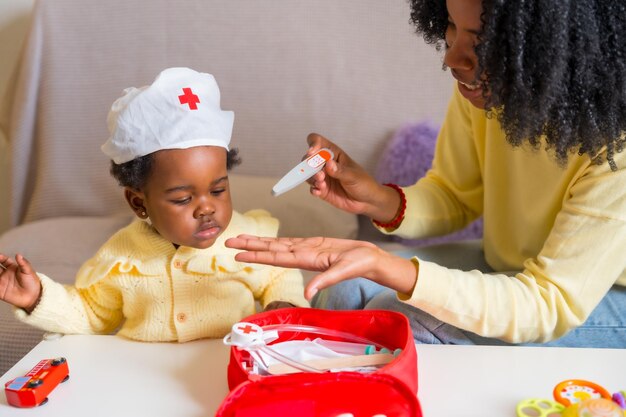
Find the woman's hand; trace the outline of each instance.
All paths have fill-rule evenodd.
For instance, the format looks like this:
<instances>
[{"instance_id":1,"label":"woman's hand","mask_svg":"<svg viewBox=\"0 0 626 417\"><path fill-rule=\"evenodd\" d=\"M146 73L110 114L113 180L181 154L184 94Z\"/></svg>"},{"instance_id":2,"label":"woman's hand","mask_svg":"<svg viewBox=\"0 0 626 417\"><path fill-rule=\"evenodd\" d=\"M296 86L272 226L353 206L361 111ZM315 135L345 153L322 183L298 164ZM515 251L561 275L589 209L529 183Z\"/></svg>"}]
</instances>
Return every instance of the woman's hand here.
<instances>
[{"instance_id":1,"label":"woman's hand","mask_svg":"<svg viewBox=\"0 0 626 417\"><path fill-rule=\"evenodd\" d=\"M25 310L29 313L35 308L39 300L41 293L41 283L30 263L21 255L17 254L14 260L0 253L0 263L3 267L0 267L0 299Z\"/></svg>"},{"instance_id":2,"label":"woman's hand","mask_svg":"<svg viewBox=\"0 0 626 417\"><path fill-rule=\"evenodd\" d=\"M319 237L309 238L269 238L246 235L240 235L225 242L227 247L246 250L234 256L237 261L265 264L289 268L296 268L322 272L314 277L305 289L305 297L310 300L317 291L342 281L358 277L364 277L400 292L410 294L415 286L417 275L414 264L409 260L392 255L380 249L370 242Z\"/></svg>"},{"instance_id":3,"label":"woman's hand","mask_svg":"<svg viewBox=\"0 0 626 417\"><path fill-rule=\"evenodd\" d=\"M385 223L395 218L401 202L398 193L392 189L379 184L359 165L355 162L340 148L332 142L318 134L312 133L306 138L310 147L307 155L311 155L322 148L328 148L332 150L335 156L333 160L327 162L323 170L313 176L309 181L311 185L311 193L338 208L345 211L356 214L363 214L371 218Z\"/></svg>"}]
</instances>

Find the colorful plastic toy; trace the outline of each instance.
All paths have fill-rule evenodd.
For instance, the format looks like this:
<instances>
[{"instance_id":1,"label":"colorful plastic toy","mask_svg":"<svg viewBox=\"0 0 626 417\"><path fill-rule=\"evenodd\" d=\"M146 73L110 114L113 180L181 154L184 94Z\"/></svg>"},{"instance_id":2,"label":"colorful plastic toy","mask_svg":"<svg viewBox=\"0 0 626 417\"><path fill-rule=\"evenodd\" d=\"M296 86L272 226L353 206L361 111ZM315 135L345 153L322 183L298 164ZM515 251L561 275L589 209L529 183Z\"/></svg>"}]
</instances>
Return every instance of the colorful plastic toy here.
<instances>
[{"instance_id":1,"label":"colorful plastic toy","mask_svg":"<svg viewBox=\"0 0 626 417\"><path fill-rule=\"evenodd\" d=\"M565 409L561 415L563 417L624 417L624 412L617 404L610 400L603 398L594 398L592 399L587 399L573 404Z\"/></svg>"},{"instance_id":2,"label":"colorful plastic toy","mask_svg":"<svg viewBox=\"0 0 626 417\"><path fill-rule=\"evenodd\" d=\"M5 384L5 393L8 403L13 406L22 408L39 406L45 404L48 400L48 395L59 383L64 382L69 378L69 370L66 358L61 357L53 359L43 359L24 376L13 379Z\"/></svg>"},{"instance_id":3,"label":"colorful plastic toy","mask_svg":"<svg viewBox=\"0 0 626 417\"><path fill-rule=\"evenodd\" d=\"M604 388L590 381L574 379L563 381L554 387L553 394L555 400L567 407L573 404L581 402L588 399L594 399L603 398L611 401L611 394Z\"/></svg>"},{"instance_id":4,"label":"colorful plastic toy","mask_svg":"<svg viewBox=\"0 0 626 417\"><path fill-rule=\"evenodd\" d=\"M545 399L529 399L521 401L517 404L516 411L517 417L626 417L626 391L615 392L612 397L606 389L592 382L584 380L566 380L557 384L553 390L554 401Z\"/></svg>"},{"instance_id":5,"label":"colorful plastic toy","mask_svg":"<svg viewBox=\"0 0 626 417\"><path fill-rule=\"evenodd\" d=\"M272 195L277 196L288 191L307 180L318 172L322 170L327 161L334 158L334 154L329 148L322 148L314 154L298 164L293 168L277 183L276 183L272 189Z\"/></svg>"},{"instance_id":6,"label":"colorful plastic toy","mask_svg":"<svg viewBox=\"0 0 626 417\"><path fill-rule=\"evenodd\" d=\"M560 416L565 407L561 404L554 401L543 399L530 399L519 402L516 408L516 413L517 417L555 417Z\"/></svg>"},{"instance_id":7,"label":"colorful plastic toy","mask_svg":"<svg viewBox=\"0 0 626 417\"><path fill-rule=\"evenodd\" d=\"M619 405L622 409L626 409L626 391L617 391L619 392L615 392L612 396L612 400Z\"/></svg>"}]
</instances>

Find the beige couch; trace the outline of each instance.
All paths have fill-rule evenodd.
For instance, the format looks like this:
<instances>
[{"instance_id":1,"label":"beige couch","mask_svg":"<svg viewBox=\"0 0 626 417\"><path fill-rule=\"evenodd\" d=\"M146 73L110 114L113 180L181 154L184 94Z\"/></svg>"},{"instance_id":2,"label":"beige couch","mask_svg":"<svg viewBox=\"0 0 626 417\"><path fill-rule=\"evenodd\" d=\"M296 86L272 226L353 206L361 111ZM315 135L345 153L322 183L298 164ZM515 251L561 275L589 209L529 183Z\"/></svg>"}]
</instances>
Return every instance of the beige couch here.
<instances>
[{"instance_id":1,"label":"beige couch","mask_svg":"<svg viewBox=\"0 0 626 417\"><path fill-rule=\"evenodd\" d=\"M10 254L23 252L39 270L61 282L72 283L77 268L115 231L131 219L118 186L108 173L108 161L99 148L107 136L105 118L110 105L125 87L149 84L160 70L173 66L185 66L214 74L221 88L223 108L235 111L233 145L239 148L244 163L231 172L235 209L266 208L282 221L280 235L379 238L353 215L339 212L309 196L306 185L274 199L269 192L276 179L298 162L306 150L306 135L313 130L332 138L373 173L380 154L392 132L406 122L427 119L441 121L452 86L448 75L441 70L441 57L412 32L406 0L269 0L181 0L36 0L32 23L8 102L0 114L9 143L9 205L11 229L0 237L0 251ZM0 303L0 375L41 339L43 333L16 322L7 304Z\"/></svg>"}]
</instances>

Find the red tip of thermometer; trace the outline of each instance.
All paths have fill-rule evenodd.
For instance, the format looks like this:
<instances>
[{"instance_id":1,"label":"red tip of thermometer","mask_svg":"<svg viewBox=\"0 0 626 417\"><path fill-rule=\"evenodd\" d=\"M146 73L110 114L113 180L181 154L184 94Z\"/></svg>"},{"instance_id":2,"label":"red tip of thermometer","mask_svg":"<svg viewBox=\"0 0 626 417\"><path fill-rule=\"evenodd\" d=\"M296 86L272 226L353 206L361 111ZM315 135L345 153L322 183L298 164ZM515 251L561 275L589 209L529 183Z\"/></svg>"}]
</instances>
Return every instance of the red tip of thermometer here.
<instances>
[{"instance_id":1,"label":"red tip of thermometer","mask_svg":"<svg viewBox=\"0 0 626 417\"><path fill-rule=\"evenodd\" d=\"M334 158L333 152L327 148L323 148L318 151L291 169L272 189L272 195L277 196L286 192L304 182L322 169L326 162Z\"/></svg>"}]
</instances>

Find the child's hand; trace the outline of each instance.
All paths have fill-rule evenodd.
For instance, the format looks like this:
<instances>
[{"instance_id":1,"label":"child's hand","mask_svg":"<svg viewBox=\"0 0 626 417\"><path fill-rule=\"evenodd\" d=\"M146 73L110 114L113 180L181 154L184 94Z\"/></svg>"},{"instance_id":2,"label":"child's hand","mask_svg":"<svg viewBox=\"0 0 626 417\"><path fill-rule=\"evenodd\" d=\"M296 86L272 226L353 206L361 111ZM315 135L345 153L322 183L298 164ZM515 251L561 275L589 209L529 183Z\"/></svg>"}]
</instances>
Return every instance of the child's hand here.
<instances>
[{"instance_id":1,"label":"child's hand","mask_svg":"<svg viewBox=\"0 0 626 417\"><path fill-rule=\"evenodd\" d=\"M273 310L284 308L289 308L298 307L288 302L282 301L272 301L265 307L264 311L268 311Z\"/></svg>"},{"instance_id":2,"label":"child's hand","mask_svg":"<svg viewBox=\"0 0 626 417\"><path fill-rule=\"evenodd\" d=\"M20 254L16 255L15 261L5 255L0 253L0 263L3 267L0 267L0 299L15 306L23 309L30 313L35 307L39 300L41 292L41 283L30 263Z\"/></svg>"}]
</instances>

